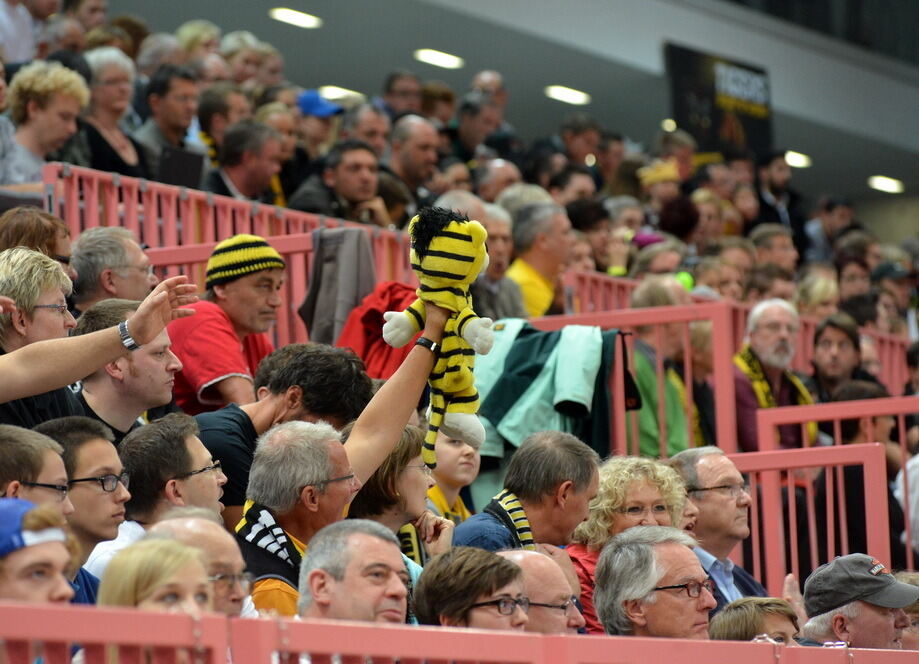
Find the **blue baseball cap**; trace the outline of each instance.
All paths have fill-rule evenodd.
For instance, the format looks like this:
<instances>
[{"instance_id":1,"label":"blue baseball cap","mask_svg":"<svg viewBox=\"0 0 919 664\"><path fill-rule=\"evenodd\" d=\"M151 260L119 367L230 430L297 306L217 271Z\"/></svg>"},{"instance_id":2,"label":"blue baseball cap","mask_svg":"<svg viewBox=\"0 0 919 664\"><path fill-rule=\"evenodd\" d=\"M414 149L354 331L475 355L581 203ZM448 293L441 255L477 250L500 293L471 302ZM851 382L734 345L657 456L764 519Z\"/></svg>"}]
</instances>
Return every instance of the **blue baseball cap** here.
<instances>
[{"instance_id":1,"label":"blue baseball cap","mask_svg":"<svg viewBox=\"0 0 919 664\"><path fill-rule=\"evenodd\" d=\"M16 498L0 498L0 557L4 557L20 549L50 541L66 542L66 533L60 528L48 528L38 531L22 530L22 521L25 514L37 507L32 502Z\"/></svg>"},{"instance_id":2,"label":"blue baseball cap","mask_svg":"<svg viewBox=\"0 0 919 664\"><path fill-rule=\"evenodd\" d=\"M343 107L324 99L316 89L309 89L300 94L297 101L299 107L303 115L324 118L343 113Z\"/></svg>"}]
</instances>

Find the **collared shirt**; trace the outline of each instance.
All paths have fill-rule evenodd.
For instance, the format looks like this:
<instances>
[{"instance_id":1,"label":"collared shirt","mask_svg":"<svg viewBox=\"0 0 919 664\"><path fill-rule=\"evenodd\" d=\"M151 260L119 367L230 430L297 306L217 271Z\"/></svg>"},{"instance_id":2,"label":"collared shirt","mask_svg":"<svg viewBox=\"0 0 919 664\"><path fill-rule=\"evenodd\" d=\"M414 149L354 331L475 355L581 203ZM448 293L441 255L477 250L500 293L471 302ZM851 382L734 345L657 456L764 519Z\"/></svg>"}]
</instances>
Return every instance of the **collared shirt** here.
<instances>
[{"instance_id":1,"label":"collared shirt","mask_svg":"<svg viewBox=\"0 0 919 664\"><path fill-rule=\"evenodd\" d=\"M714 582L728 603L742 598L743 595L735 585L733 577L734 563L729 559L722 561L716 558L711 554L700 547L694 547L694 551L704 570Z\"/></svg>"},{"instance_id":2,"label":"collared shirt","mask_svg":"<svg viewBox=\"0 0 919 664\"><path fill-rule=\"evenodd\" d=\"M506 277L517 283L520 289L527 312L530 317L536 317L544 315L551 307L554 296L554 284L546 278L522 258L516 258L506 272Z\"/></svg>"}]
</instances>

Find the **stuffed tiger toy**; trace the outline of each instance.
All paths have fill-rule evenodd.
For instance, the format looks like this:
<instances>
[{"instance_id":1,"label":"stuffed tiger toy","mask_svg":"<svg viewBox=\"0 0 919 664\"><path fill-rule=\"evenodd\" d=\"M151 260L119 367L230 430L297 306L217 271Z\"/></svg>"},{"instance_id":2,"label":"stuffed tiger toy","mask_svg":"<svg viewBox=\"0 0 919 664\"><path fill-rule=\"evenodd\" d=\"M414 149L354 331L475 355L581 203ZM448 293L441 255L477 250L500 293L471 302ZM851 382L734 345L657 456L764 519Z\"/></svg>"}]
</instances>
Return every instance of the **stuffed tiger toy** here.
<instances>
[{"instance_id":1,"label":"stuffed tiger toy","mask_svg":"<svg viewBox=\"0 0 919 664\"><path fill-rule=\"evenodd\" d=\"M395 347L405 346L424 325L425 315L424 302L428 301L453 313L446 323L441 348L429 379L430 393L429 428L424 442L422 454L424 462L431 468L436 467L435 442L439 430L449 437L460 439L476 447L481 446L485 436L484 428L476 415L479 403L473 375L475 353L488 354L493 344L492 319L478 317L472 308L469 286L489 263L485 243L488 234L480 223L448 209L431 207L422 209L409 223L408 231L411 237L411 264L421 286L416 290L418 297L404 312L386 312L384 316L383 337L388 344Z\"/></svg>"}]
</instances>

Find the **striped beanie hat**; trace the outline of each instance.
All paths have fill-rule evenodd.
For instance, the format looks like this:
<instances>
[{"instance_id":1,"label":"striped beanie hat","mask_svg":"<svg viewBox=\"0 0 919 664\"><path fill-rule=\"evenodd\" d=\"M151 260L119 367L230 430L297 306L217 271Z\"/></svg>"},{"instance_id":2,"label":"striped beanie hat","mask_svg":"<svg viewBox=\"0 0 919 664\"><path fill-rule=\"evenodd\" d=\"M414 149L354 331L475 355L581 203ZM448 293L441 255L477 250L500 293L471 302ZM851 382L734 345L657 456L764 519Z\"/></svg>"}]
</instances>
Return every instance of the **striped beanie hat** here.
<instances>
[{"instance_id":1,"label":"striped beanie hat","mask_svg":"<svg viewBox=\"0 0 919 664\"><path fill-rule=\"evenodd\" d=\"M284 269L286 265L280 254L261 237L247 234L239 234L221 242L216 246L207 263L205 289L230 282L252 273L268 269Z\"/></svg>"}]
</instances>

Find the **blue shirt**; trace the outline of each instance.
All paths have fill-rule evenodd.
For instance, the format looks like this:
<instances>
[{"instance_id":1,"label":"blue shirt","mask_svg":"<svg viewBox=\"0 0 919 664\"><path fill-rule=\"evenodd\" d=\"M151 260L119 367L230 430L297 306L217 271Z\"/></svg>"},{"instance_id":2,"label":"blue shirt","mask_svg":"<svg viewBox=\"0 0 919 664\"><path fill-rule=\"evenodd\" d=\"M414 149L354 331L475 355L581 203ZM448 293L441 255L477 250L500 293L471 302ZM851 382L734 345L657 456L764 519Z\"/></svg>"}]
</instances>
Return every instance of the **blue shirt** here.
<instances>
[{"instance_id":1,"label":"blue shirt","mask_svg":"<svg viewBox=\"0 0 919 664\"><path fill-rule=\"evenodd\" d=\"M470 546L491 551L519 548L515 541L514 535L507 529L503 523L489 513L480 513L474 515L456 527L453 539L453 546Z\"/></svg>"},{"instance_id":2,"label":"blue shirt","mask_svg":"<svg viewBox=\"0 0 919 664\"><path fill-rule=\"evenodd\" d=\"M81 567L78 571L75 578L71 583L74 593L71 603L76 604L96 605L98 590L100 582L98 578L85 569Z\"/></svg>"},{"instance_id":3,"label":"blue shirt","mask_svg":"<svg viewBox=\"0 0 919 664\"><path fill-rule=\"evenodd\" d=\"M695 547L694 552L699 560L704 570L715 583L728 603L740 599L744 596L736 586L733 578L734 563L729 559L722 561L717 559L711 554L700 547Z\"/></svg>"}]
</instances>

